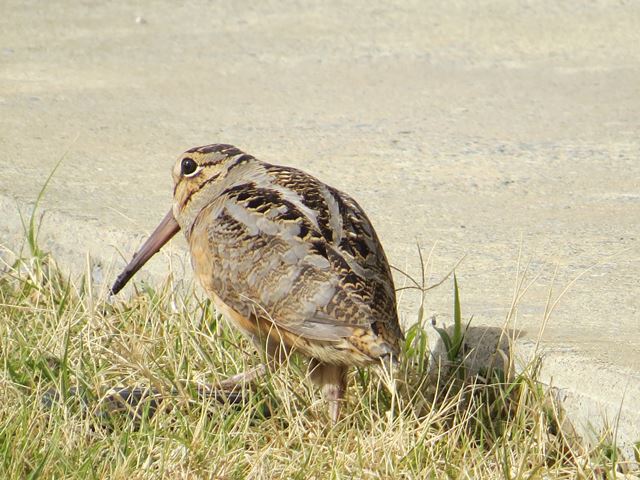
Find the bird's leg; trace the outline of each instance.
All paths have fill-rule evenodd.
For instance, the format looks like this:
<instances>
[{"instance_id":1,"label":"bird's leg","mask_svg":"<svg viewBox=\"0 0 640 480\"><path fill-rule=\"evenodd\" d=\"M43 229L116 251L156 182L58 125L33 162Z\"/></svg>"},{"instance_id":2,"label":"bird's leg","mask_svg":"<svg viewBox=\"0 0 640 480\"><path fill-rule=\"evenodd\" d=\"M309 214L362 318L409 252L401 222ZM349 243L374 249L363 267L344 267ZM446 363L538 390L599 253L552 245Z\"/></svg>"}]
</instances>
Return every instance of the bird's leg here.
<instances>
[{"instance_id":1,"label":"bird's leg","mask_svg":"<svg viewBox=\"0 0 640 480\"><path fill-rule=\"evenodd\" d=\"M285 360L290 353L286 347L280 343L269 339L263 342L260 337L256 336L252 339L257 348L265 352L266 356L266 362L244 372L239 373L228 378L218 384L224 390L232 390L250 383L265 375L268 370L273 370L279 367Z\"/></svg>"},{"instance_id":2,"label":"bird's leg","mask_svg":"<svg viewBox=\"0 0 640 480\"><path fill-rule=\"evenodd\" d=\"M325 399L328 403L329 409L329 414L333 423L337 423L339 416L346 389L346 379L347 367L324 363L312 358L310 366L310 377L313 383L319 386Z\"/></svg>"}]
</instances>

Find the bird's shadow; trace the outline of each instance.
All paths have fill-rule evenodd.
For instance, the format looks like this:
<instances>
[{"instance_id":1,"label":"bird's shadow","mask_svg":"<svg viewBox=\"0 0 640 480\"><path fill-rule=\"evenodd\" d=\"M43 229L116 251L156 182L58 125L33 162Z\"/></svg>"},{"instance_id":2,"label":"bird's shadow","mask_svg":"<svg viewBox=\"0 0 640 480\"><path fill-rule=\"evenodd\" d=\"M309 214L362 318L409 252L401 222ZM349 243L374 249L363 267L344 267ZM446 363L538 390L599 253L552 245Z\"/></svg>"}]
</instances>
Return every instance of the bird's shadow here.
<instances>
[{"instance_id":1,"label":"bird's shadow","mask_svg":"<svg viewBox=\"0 0 640 480\"><path fill-rule=\"evenodd\" d=\"M441 335L437 335L437 341L430 353L433 368L440 366L440 375L452 374L451 370L463 366L466 376L473 376L489 371L500 371L508 374L505 378L510 378L514 375L513 366L514 360L512 347L515 341L525 333L521 330L488 326L469 326L464 332L462 346L456 359L450 360L446 344ZM444 329L451 338L454 333L454 327L450 326Z\"/></svg>"},{"instance_id":2,"label":"bird's shadow","mask_svg":"<svg viewBox=\"0 0 640 480\"><path fill-rule=\"evenodd\" d=\"M433 411L442 409L446 405L457 405L449 411L454 415L472 404L477 404L496 397L507 398L500 392L517 391L511 386L519 381L513 353L513 343L525 333L520 330L487 326L469 326L464 332L462 343L457 356L452 356L446 341L434 330L424 331L428 335L437 339L422 362L423 368L416 368L420 360L414 356L405 364L403 388L410 404L409 408L418 416L428 415ZM454 326L450 326L444 329L451 339L454 334ZM508 405L502 405L499 410L509 410ZM448 414L444 416L454 420Z\"/></svg>"}]
</instances>

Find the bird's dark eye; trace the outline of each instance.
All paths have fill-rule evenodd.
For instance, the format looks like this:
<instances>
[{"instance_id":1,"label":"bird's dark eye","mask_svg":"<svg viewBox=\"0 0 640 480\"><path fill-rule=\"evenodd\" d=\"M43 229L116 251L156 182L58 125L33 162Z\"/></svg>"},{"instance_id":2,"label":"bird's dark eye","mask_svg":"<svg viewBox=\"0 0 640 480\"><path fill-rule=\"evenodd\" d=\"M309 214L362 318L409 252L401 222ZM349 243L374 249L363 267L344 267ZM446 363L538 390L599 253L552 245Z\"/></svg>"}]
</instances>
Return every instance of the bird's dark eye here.
<instances>
[{"instance_id":1,"label":"bird's dark eye","mask_svg":"<svg viewBox=\"0 0 640 480\"><path fill-rule=\"evenodd\" d=\"M188 176L193 174L196 170L198 166L196 162L191 158L184 158L181 163L181 172L184 176Z\"/></svg>"}]
</instances>

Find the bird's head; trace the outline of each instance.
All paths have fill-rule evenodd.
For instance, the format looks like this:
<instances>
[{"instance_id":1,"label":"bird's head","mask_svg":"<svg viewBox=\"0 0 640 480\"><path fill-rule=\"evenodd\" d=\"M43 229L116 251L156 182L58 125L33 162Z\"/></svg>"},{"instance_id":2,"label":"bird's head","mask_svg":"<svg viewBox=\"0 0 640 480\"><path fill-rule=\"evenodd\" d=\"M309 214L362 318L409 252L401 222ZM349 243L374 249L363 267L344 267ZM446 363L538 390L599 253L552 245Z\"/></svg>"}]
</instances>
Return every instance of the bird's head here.
<instances>
[{"instance_id":1,"label":"bird's head","mask_svg":"<svg viewBox=\"0 0 640 480\"><path fill-rule=\"evenodd\" d=\"M214 144L193 148L183 153L176 161L172 171L174 186L174 195L173 214L181 228L188 232L201 210L220 194L227 184L226 179L228 172L237 165L254 158L231 145L221 144Z\"/></svg>"},{"instance_id":2,"label":"bird's head","mask_svg":"<svg viewBox=\"0 0 640 480\"><path fill-rule=\"evenodd\" d=\"M174 183L174 200L173 207L167 214L116 280L111 289L112 294L118 293L141 267L165 244L181 229L189 232L199 213L221 193L225 184L224 180L231 169L244 162L253 160L252 156L248 155L231 145L221 144L213 144L194 148L183 153L177 160L172 171Z\"/></svg>"}]
</instances>

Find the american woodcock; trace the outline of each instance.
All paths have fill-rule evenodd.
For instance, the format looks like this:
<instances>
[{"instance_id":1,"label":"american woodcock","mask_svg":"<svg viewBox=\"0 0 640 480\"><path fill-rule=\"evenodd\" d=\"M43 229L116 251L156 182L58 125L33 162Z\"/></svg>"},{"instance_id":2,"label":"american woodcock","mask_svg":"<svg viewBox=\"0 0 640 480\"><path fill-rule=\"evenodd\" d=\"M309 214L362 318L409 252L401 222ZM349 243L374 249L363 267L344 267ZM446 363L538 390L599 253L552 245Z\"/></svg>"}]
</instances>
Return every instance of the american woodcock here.
<instances>
[{"instance_id":1,"label":"american woodcock","mask_svg":"<svg viewBox=\"0 0 640 480\"><path fill-rule=\"evenodd\" d=\"M346 194L297 169L265 163L231 145L216 144L190 149L179 157L173 169L174 206L112 286L112 292L117 293L144 263L160 249L178 230L182 230L188 242L194 271L218 310L277 362L292 351L300 353L311 359L311 378L321 389L328 402L331 419L337 421L346 386L346 374L349 366L397 362L403 336L398 321L393 279L383 248L368 218L356 201Z\"/></svg>"}]
</instances>

